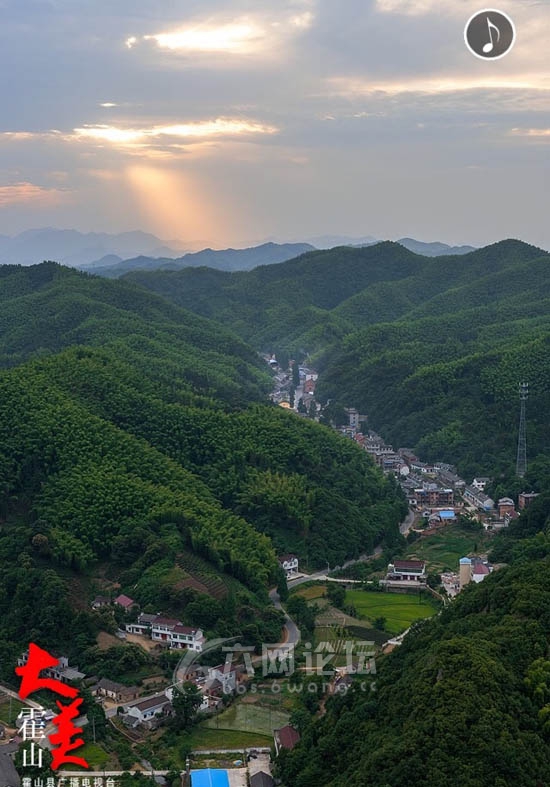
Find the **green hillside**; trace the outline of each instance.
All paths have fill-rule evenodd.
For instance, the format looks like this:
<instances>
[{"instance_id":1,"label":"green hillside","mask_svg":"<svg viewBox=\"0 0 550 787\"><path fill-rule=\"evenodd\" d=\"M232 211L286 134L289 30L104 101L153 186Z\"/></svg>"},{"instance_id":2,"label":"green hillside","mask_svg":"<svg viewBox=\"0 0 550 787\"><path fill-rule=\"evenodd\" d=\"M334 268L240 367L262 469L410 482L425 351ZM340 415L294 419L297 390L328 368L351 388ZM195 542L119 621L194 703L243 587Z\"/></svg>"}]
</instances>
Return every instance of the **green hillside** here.
<instances>
[{"instance_id":1,"label":"green hillside","mask_svg":"<svg viewBox=\"0 0 550 787\"><path fill-rule=\"evenodd\" d=\"M317 391L319 399L356 407L370 416L370 425L395 444L415 446L426 459L444 459L456 464L468 476L488 469L508 474L512 471L517 425L517 385L524 378L531 386L529 442L533 457L550 445L550 435L544 414L550 404L548 379L550 328L550 256L544 251L512 239L464 255L429 258L417 256L397 244L385 243L362 249L345 248L305 255L291 262L241 274L221 277L209 270L171 274L132 275L132 279L198 311L224 315L222 321L259 348L287 355L309 353L322 372Z\"/></svg>"},{"instance_id":2,"label":"green hillside","mask_svg":"<svg viewBox=\"0 0 550 787\"><path fill-rule=\"evenodd\" d=\"M279 579L276 551L296 551L313 566L334 563L372 548L380 539L396 540L403 511L402 499L355 445L321 426L264 403L270 381L257 354L225 329L124 282L102 280L49 263L29 268L0 268L0 353L5 369L0 372L0 610L6 642L23 643L33 631L41 641L74 646L75 636L90 637L95 624L84 611L76 617L68 612L70 585L101 574L138 601L218 632L275 641L280 618L268 604L267 588ZM24 594L29 585L39 592L44 603L39 609ZM78 598L81 611L92 599Z\"/></svg>"}]
</instances>

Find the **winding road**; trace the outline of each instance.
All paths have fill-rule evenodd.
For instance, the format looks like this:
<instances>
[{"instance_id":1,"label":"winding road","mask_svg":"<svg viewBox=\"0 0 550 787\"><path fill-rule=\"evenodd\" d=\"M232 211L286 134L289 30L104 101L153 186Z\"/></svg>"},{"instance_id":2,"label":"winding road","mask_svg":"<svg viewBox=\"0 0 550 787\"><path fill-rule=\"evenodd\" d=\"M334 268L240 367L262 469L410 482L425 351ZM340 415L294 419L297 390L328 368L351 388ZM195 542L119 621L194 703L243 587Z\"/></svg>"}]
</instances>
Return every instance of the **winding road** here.
<instances>
[{"instance_id":1,"label":"winding road","mask_svg":"<svg viewBox=\"0 0 550 787\"><path fill-rule=\"evenodd\" d=\"M282 607L279 595L276 589L272 589L269 594L271 600L276 608L282 611L285 616L285 622L284 626L285 638L280 644L291 645L297 645L300 640L300 630L294 622ZM302 576L288 582L289 591L300 584L312 581L325 581L331 578L327 576L327 570L323 570ZM336 566L333 570L339 570L359 563L368 562L378 557L382 554L383 550L381 546L377 546L371 554L363 555L356 559L350 559L340 566ZM407 516L399 526L400 533L404 536L408 534L414 522L415 516L413 511L409 510Z\"/></svg>"}]
</instances>

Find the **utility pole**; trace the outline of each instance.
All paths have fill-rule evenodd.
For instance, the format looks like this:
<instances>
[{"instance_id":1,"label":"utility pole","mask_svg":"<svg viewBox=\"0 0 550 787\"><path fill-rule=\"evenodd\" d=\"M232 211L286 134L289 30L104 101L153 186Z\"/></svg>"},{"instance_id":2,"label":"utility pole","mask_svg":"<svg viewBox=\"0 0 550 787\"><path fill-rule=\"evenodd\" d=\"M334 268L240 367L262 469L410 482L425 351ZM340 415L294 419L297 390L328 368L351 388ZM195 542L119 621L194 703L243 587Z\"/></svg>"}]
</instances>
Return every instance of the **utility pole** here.
<instances>
[{"instance_id":1,"label":"utility pole","mask_svg":"<svg viewBox=\"0 0 550 787\"><path fill-rule=\"evenodd\" d=\"M520 409L520 418L517 453L516 475L521 478L525 476L527 465L526 436L526 403L529 392L529 385L525 382L519 383Z\"/></svg>"}]
</instances>

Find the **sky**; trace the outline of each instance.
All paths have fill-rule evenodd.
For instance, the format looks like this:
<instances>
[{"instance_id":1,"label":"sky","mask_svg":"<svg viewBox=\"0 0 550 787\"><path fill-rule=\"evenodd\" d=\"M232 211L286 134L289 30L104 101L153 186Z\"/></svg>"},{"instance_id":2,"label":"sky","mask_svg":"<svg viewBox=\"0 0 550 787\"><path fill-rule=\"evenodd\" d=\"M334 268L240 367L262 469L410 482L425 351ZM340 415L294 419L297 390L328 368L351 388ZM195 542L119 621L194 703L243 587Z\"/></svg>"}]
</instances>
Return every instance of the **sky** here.
<instances>
[{"instance_id":1,"label":"sky","mask_svg":"<svg viewBox=\"0 0 550 787\"><path fill-rule=\"evenodd\" d=\"M396 239L402 237L481 245L512 236L550 249L548 210L550 182L550 58L548 54L550 3L545 0L499 1L496 7L512 16L517 30L516 46L501 60L476 59L465 47L463 30L470 15L488 6L471 0L115 0L0 0L0 233L9 234L40 226L112 232L142 229L189 248L247 245L269 239L288 242L328 234Z\"/></svg>"}]
</instances>

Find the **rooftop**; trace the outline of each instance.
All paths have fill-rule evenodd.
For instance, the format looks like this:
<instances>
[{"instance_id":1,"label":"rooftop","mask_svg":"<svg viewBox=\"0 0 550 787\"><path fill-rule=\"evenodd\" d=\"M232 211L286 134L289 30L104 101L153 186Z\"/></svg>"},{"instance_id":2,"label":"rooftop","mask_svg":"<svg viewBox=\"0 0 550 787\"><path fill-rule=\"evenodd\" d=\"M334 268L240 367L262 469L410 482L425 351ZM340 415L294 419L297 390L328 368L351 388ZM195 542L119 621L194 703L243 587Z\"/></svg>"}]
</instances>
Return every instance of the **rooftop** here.
<instances>
[{"instance_id":1,"label":"rooftop","mask_svg":"<svg viewBox=\"0 0 550 787\"><path fill-rule=\"evenodd\" d=\"M192 627L178 624L174 628L174 633L193 635L197 633L198 629L196 627Z\"/></svg>"},{"instance_id":2,"label":"rooftop","mask_svg":"<svg viewBox=\"0 0 550 787\"><path fill-rule=\"evenodd\" d=\"M396 570L423 570L425 566L425 562L418 560L394 560L393 564Z\"/></svg>"},{"instance_id":3,"label":"rooftop","mask_svg":"<svg viewBox=\"0 0 550 787\"><path fill-rule=\"evenodd\" d=\"M202 769L191 772L191 787L229 787L229 780L227 771L218 769Z\"/></svg>"},{"instance_id":4,"label":"rooftop","mask_svg":"<svg viewBox=\"0 0 550 787\"><path fill-rule=\"evenodd\" d=\"M144 711L156 707L160 707L170 703L166 696L163 694L153 697L149 698L138 703L132 706L136 708L141 711Z\"/></svg>"},{"instance_id":5,"label":"rooftop","mask_svg":"<svg viewBox=\"0 0 550 787\"><path fill-rule=\"evenodd\" d=\"M263 771L259 771L250 777L250 787L273 787L274 783L272 776L268 774Z\"/></svg>"},{"instance_id":6,"label":"rooftop","mask_svg":"<svg viewBox=\"0 0 550 787\"><path fill-rule=\"evenodd\" d=\"M286 749L293 749L300 740L300 735L296 729L289 725L287 725L274 732L281 746Z\"/></svg>"},{"instance_id":7,"label":"rooftop","mask_svg":"<svg viewBox=\"0 0 550 787\"><path fill-rule=\"evenodd\" d=\"M127 686L123 684L116 682L106 678L102 678L98 683L98 688L104 689L108 691L113 691L118 692L125 691L133 691L131 692L139 691L138 687L134 686Z\"/></svg>"},{"instance_id":8,"label":"rooftop","mask_svg":"<svg viewBox=\"0 0 550 787\"><path fill-rule=\"evenodd\" d=\"M121 594L114 600L116 604L125 608L128 608L134 605L134 600L127 596L123 594Z\"/></svg>"}]
</instances>

